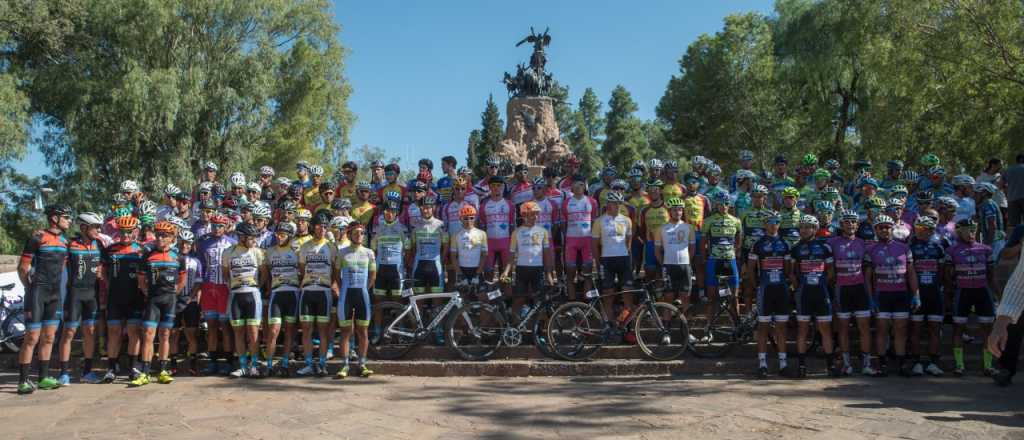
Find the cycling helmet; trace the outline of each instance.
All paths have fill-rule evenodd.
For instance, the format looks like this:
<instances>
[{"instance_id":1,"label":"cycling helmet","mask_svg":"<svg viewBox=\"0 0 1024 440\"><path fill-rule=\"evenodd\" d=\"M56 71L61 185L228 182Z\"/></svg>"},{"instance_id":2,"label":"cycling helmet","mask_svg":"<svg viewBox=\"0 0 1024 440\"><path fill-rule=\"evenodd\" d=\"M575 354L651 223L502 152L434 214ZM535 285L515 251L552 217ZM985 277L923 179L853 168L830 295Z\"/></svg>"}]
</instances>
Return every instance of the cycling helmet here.
<instances>
[{"instance_id":1,"label":"cycling helmet","mask_svg":"<svg viewBox=\"0 0 1024 440\"><path fill-rule=\"evenodd\" d=\"M275 228L275 232L282 232L286 233L290 235L295 235L297 228L295 224L291 222L282 222L277 224Z\"/></svg>"},{"instance_id":2,"label":"cycling helmet","mask_svg":"<svg viewBox=\"0 0 1024 440\"><path fill-rule=\"evenodd\" d=\"M846 209L842 211L840 218L841 221L850 221L859 222L859 216L857 212L851 209Z\"/></svg>"},{"instance_id":3,"label":"cycling helmet","mask_svg":"<svg viewBox=\"0 0 1024 440\"><path fill-rule=\"evenodd\" d=\"M121 183L120 188L121 192L129 192L134 193L139 191L139 186L135 181L131 180L126 180Z\"/></svg>"},{"instance_id":4,"label":"cycling helmet","mask_svg":"<svg viewBox=\"0 0 1024 440\"><path fill-rule=\"evenodd\" d=\"M646 187L649 188L657 187L658 189L663 188L664 184L663 180L657 179L652 179L654 180L650 180L646 183Z\"/></svg>"},{"instance_id":5,"label":"cycling helmet","mask_svg":"<svg viewBox=\"0 0 1024 440\"><path fill-rule=\"evenodd\" d=\"M416 180L410 185L412 192L426 192L428 188L426 184L422 181ZM499 176L495 176L491 178L492 184L495 179L493 178Z\"/></svg>"},{"instance_id":6,"label":"cycling helmet","mask_svg":"<svg viewBox=\"0 0 1024 440\"><path fill-rule=\"evenodd\" d=\"M632 168L638 168L642 170L646 171L646 165L644 161L642 160L636 160L633 165Z\"/></svg>"},{"instance_id":7,"label":"cycling helmet","mask_svg":"<svg viewBox=\"0 0 1024 440\"><path fill-rule=\"evenodd\" d=\"M471 217L475 217L477 213L476 209L473 205L466 203L459 211L459 218Z\"/></svg>"},{"instance_id":8,"label":"cycling helmet","mask_svg":"<svg viewBox=\"0 0 1024 440\"><path fill-rule=\"evenodd\" d=\"M269 219L271 216L271 212L269 208L265 206L261 205L255 205L252 210L252 214L254 218L260 218Z\"/></svg>"},{"instance_id":9,"label":"cycling helmet","mask_svg":"<svg viewBox=\"0 0 1024 440\"><path fill-rule=\"evenodd\" d=\"M840 168L840 164L838 160L834 159L829 159L824 162L824 167L829 170L834 172Z\"/></svg>"},{"instance_id":10,"label":"cycling helmet","mask_svg":"<svg viewBox=\"0 0 1024 440\"><path fill-rule=\"evenodd\" d=\"M122 193L118 192L119 193L115 193L112 197L112 204L115 205L120 206L124 205L128 203L128 199Z\"/></svg>"},{"instance_id":11,"label":"cycling helmet","mask_svg":"<svg viewBox=\"0 0 1024 440\"><path fill-rule=\"evenodd\" d=\"M634 167L628 172L628 177L632 179L641 179L643 178L645 174L644 170L638 167Z\"/></svg>"},{"instance_id":12,"label":"cycling helmet","mask_svg":"<svg viewBox=\"0 0 1024 440\"><path fill-rule=\"evenodd\" d=\"M397 191L389 191L385 193L385 200L390 201L400 201L401 199L401 194Z\"/></svg>"},{"instance_id":13,"label":"cycling helmet","mask_svg":"<svg viewBox=\"0 0 1024 440\"><path fill-rule=\"evenodd\" d=\"M779 212L775 211L769 211L764 214L764 221L768 224L777 225L781 223L781 216Z\"/></svg>"},{"instance_id":14,"label":"cycling helmet","mask_svg":"<svg viewBox=\"0 0 1024 440\"><path fill-rule=\"evenodd\" d=\"M827 186L821 191L821 195L822 199L827 201L834 202L840 199L840 193L838 189L832 186Z\"/></svg>"},{"instance_id":15,"label":"cycling helmet","mask_svg":"<svg viewBox=\"0 0 1024 440\"><path fill-rule=\"evenodd\" d=\"M889 191L891 195L896 196L901 193L904 199L909 193L908 189L903 185L898 184L891 187Z\"/></svg>"},{"instance_id":16,"label":"cycling helmet","mask_svg":"<svg viewBox=\"0 0 1024 440\"><path fill-rule=\"evenodd\" d=\"M371 186L369 182L364 181L360 181L356 183L356 190L358 191L365 190L367 191L371 190Z\"/></svg>"},{"instance_id":17,"label":"cycling helmet","mask_svg":"<svg viewBox=\"0 0 1024 440\"><path fill-rule=\"evenodd\" d=\"M652 158L648 163L648 167L652 169L662 169L664 168L664 164L661 160L656 158Z\"/></svg>"},{"instance_id":18,"label":"cycling helmet","mask_svg":"<svg viewBox=\"0 0 1024 440\"><path fill-rule=\"evenodd\" d=\"M263 176L268 176L272 177L276 174L273 168L265 165L266 166L261 166L260 171L260 175Z\"/></svg>"},{"instance_id":19,"label":"cycling helmet","mask_svg":"<svg viewBox=\"0 0 1024 440\"><path fill-rule=\"evenodd\" d=\"M201 193L203 192L208 193L212 192L213 188L213 183L211 182L208 181L200 183L199 188L199 192Z\"/></svg>"},{"instance_id":20,"label":"cycling helmet","mask_svg":"<svg viewBox=\"0 0 1024 440\"><path fill-rule=\"evenodd\" d=\"M207 171L212 171L216 172L219 171L219 167L213 162L211 161L207 161L204 166L204 170Z\"/></svg>"},{"instance_id":21,"label":"cycling helmet","mask_svg":"<svg viewBox=\"0 0 1024 440\"><path fill-rule=\"evenodd\" d=\"M164 189L164 195L169 197L173 197L182 190L173 184L167 184Z\"/></svg>"},{"instance_id":22,"label":"cycling helmet","mask_svg":"<svg viewBox=\"0 0 1024 440\"><path fill-rule=\"evenodd\" d=\"M329 226L332 230L333 229L345 230L348 226L352 219L348 217L336 216L330 219Z\"/></svg>"},{"instance_id":23,"label":"cycling helmet","mask_svg":"<svg viewBox=\"0 0 1024 440\"><path fill-rule=\"evenodd\" d=\"M986 182L976 183L973 187L974 191L978 193L986 193L990 195L996 194L997 188L993 184Z\"/></svg>"},{"instance_id":24,"label":"cycling helmet","mask_svg":"<svg viewBox=\"0 0 1024 440\"><path fill-rule=\"evenodd\" d=\"M671 209L672 208L681 208L685 205L682 199L677 197L672 197L665 201L665 203L666 207Z\"/></svg>"},{"instance_id":25,"label":"cycling helmet","mask_svg":"<svg viewBox=\"0 0 1024 440\"><path fill-rule=\"evenodd\" d=\"M115 218L115 223L119 229L134 229L139 226L139 221L136 217L129 215L124 216L120 216Z\"/></svg>"},{"instance_id":26,"label":"cycling helmet","mask_svg":"<svg viewBox=\"0 0 1024 440\"><path fill-rule=\"evenodd\" d=\"M280 177L276 179L276 183L280 186L290 186L292 183L292 181L286 177Z\"/></svg>"},{"instance_id":27,"label":"cycling helmet","mask_svg":"<svg viewBox=\"0 0 1024 440\"><path fill-rule=\"evenodd\" d=\"M296 213L297 205L296 203L290 200L285 200L281 205L281 209L286 212L295 214Z\"/></svg>"},{"instance_id":28,"label":"cycling helmet","mask_svg":"<svg viewBox=\"0 0 1024 440\"><path fill-rule=\"evenodd\" d=\"M188 228L188 224L181 218L177 216L173 215L168 215L165 220L175 225L180 229Z\"/></svg>"},{"instance_id":29,"label":"cycling helmet","mask_svg":"<svg viewBox=\"0 0 1024 440\"><path fill-rule=\"evenodd\" d=\"M320 193L322 194L328 192L329 192L333 194L335 191L335 186L334 184L330 182L324 181L318 187Z\"/></svg>"},{"instance_id":30,"label":"cycling helmet","mask_svg":"<svg viewBox=\"0 0 1024 440\"><path fill-rule=\"evenodd\" d=\"M933 200L933 193L929 191L920 191L915 194L915 200L919 203L931 203Z\"/></svg>"},{"instance_id":31,"label":"cycling helmet","mask_svg":"<svg viewBox=\"0 0 1024 440\"><path fill-rule=\"evenodd\" d=\"M956 222L955 228L958 230L963 228L972 229L977 227L977 222L973 218L969 217L960 220Z\"/></svg>"},{"instance_id":32,"label":"cycling helmet","mask_svg":"<svg viewBox=\"0 0 1024 440\"><path fill-rule=\"evenodd\" d=\"M695 155L691 160L691 167L695 170L701 169L703 167L707 160L704 156L700 155ZM675 161L669 161L674 162Z\"/></svg>"},{"instance_id":33,"label":"cycling helmet","mask_svg":"<svg viewBox=\"0 0 1024 440\"><path fill-rule=\"evenodd\" d=\"M938 207L951 211L958 210L959 204L955 198L947 196L943 196L938 198Z\"/></svg>"},{"instance_id":34,"label":"cycling helmet","mask_svg":"<svg viewBox=\"0 0 1024 440\"><path fill-rule=\"evenodd\" d=\"M182 241L188 243L193 243L195 238L194 234L191 230L185 229L180 229L178 234L178 238Z\"/></svg>"},{"instance_id":35,"label":"cycling helmet","mask_svg":"<svg viewBox=\"0 0 1024 440\"><path fill-rule=\"evenodd\" d=\"M296 210L296 219L299 220L310 220L312 217L312 213L308 210L304 208L300 208Z\"/></svg>"},{"instance_id":36,"label":"cycling helmet","mask_svg":"<svg viewBox=\"0 0 1024 440\"><path fill-rule=\"evenodd\" d=\"M623 195L617 192L613 191L609 191L605 193L605 201L609 203L622 203L624 200Z\"/></svg>"},{"instance_id":37,"label":"cycling helmet","mask_svg":"<svg viewBox=\"0 0 1024 440\"><path fill-rule=\"evenodd\" d=\"M664 168L667 170L673 171L678 170L679 166L677 161L675 160L666 160Z\"/></svg>"},{"instance_id":38,"label":"cycling helmet","mask_svg":"<svg viewBox=\"0 0 1024 440\"><path fill-rule=\"evenodd\" d=\"M727 206L731 206L733 204L733 200L731 196L725 191L719 191L714 196L714 203Z\"/></svg>"},{"instance_id":39,"label":"cycling helmet","mask_svg":"<svg viewBox=\"0 0 1024 440\"><path fill-rule=\"evenodd\" d=\"M529 213L540 213L540 206L536 202L532 201L524 202L520 207L520 211L521 215L525 215Z\"/></svg>"},{"instance_id":40,"label":"cycling helmet","mask_svg":"<svg viewBox=\"0 0 1024 440\"><path fill-rule=\"evenodd\" d=\"M921 165L925 167L934 167L939 165L940 161L938 157L934 154L929 153L924 155L920 160Z\"/></svg>"},{"instance_id":41,"label":"cycling helmet","mask_svg":"<svg viewBox=\"0 0 1024 440\"><path fill-rule=\"evenodd\" d=\"M819 221L816 216L810 215L805 214L800 217L799 225L802 226L806 225L810 225L815 227L819 227Z\"/></svg>"},{"instance_id":42,"label":"cycling helmet","mask_svg":"<svg viewBox=\"0 0 1024 440\"><path fill-rule=\"evenodd\" d=\"M233 172L229 178L229 180L233 188L245 187L246 181L244 174L237 172Z\"/></svg>"},{"instance_id":43,"label":"cycling helmet","mask_svg":"<svg viewBox=\"0 0 1024 440\"><path fill-rule=\"evenodd\" d=\"M122 207L122 208L115 209L113 212L113 217L116 217L129 216L133 215L131 209L126 207Z\"/></svg>"},{"instance_id":44,"label":"cycling helmet","mask_svg":"<svg viewBox=\"0 0 1024 440\"><path fill-rule=\"evenodd\" d=\"M682 180L684 183L689 184L692 182L700 182L700 178L698 177L697 173L691 171L684 174Z\"/></svg>"},{"instance_id":45,"label":"cycling helmet","mask_svg":"<svg viewBox=\"0 0 1024 440\"><path fill-rule=\"evenodd\" d=\"M916 226L920 226L928 228L933 229L937 227L937 220L933 217L929 215L921 215L915 218L914 225Z\"/></svg>"},{"instance_id":46,"label":"cycling helmet","mask_svg":"<svg viewBox=\"0 0 1024 440\"><path fill-rule=\"evenodd\" d=\"M310 170L310 175L313 176L323 176L324 174L324 170L322 166L316 165L314 165L309 168Z\"/></svg>"},{"instance_id":47,"label":"cycling helmet","mask_svg":"<svg viewBox=\"0 0 1024 440\"><path fill-rule=\"evenodd\" d=\"M334 210L348 209L352 209L352 204L349 198L341 198L340 199L336 199L331 202L331 209Z\"/></svg>"},{"instance_id":48,"label":"cycling helmet","mask_svg":"<svg viewBox=\"0 0 1024 440\"><path fill-rule=\"evenodd\" d=\"M876 216L873 226L876 227L881 225L885 225L887 224L891 226L894 224L894 220L887 215L882 215Z\"/></svg>"},{"instance_id":49,"label":"cycling helmet","mask_svg":"<svg viewBox=\"0 0 1024 440\"><path fill-rule=\"evenodd\" d=\"M854 168L860 170L871 168L872 168L873 164L871 160L869 159L859 159L854 162Z\"/></svg>"},{"instance_id":50,"label":"cycling helmet","mask_svg":"<svg viewBox=\"0 0 1024 440\"><path fill-rule=\"evenodd\" d=\"M974 178L968 175L961 174L955 176L951 179L951 183L954 187L959 186L974 186L975 182Z\"/></svg>"},{"instance_id":51,"label":"cycling helmet","mask_svg":"<svg viewBox=\"0 0 1024 440\"><path fill-rule=\"evenodd\" d=\"M190 203L191 201L191 196L188 192L184 191L180 191L179 193L175 194L174 198L180 202L185 201Z\"/></svg>"},{"instance_id":52,"label":"cycling helmet","mask_svg":"<svg viewBox=\"0 0 1024 440\"><path fill-rule=\"evenodd\" d=\"M389 173L400 174L401 170L400 165L396 163L390 163L384 167L385 174Z\"/></svg>"},{"instance_id":53,"label":"cycling helmet","mask_svg":"<svg viewBox=\"0 0 1024 440\"><path fill-rule=\"evenodd\" d=\"M788 164L788 160L785 156L785 155L780 154L775 156L774 161L775 164Z\"/></svg>"},{"instance_id":54,"label":"cycling helmet","mask_svg":"<svg viewBox=\"0 0 1024 440\"><path fill-rule=\"evenodd\" d=\"M419 200L419 204L422 206L436 206L437 204L437 200L436 196L432 195L428 195Z\"/></svg>"},{"instance_id":55,"label":"cycling helmet","mask_svg":"<svg viewBox=\"0 0 1024 440\"><path fill-rule=\"evenodd\" d=\"M919 174L911 170L903 170L900 175L900 180L907 184L914 184L918 182L920 178Z\"/></svg>"},{"instance_id":56,"label":"cycling helmet","mask_svg":"<svg viewBox=\"0 0 1024 440\"><path fill-rule=\"evenodd\" d=\"M626 181L620 179L616 179L611 182L609 186L613 190L617 190L624 191L628 189L628 185Z\"/></svg>"},{"instance_id":57,"label":"cycling helmet","mask_svg":"<svg viewBox=\"0 0 1024 440\"><path fill-rule=\"evenodd\" d=\"M930 167L928 170L929 175L936 176L944 176L946 173L945 169L942 166L937 165Z\"/></svg>"},{"instance_id":58,"label":"cycling helmet","mask_svg":"<svg viewBox=\"0 0 1024 440\"><path fill-rule=\"evenodd\" d=\"M376 159L378 160L373 160L370 165L371 168L383 168L384 164L382 160Z\"/></svg>"},{"instance_id":59,"label":"cycling helmet","mask_svg":"<svg viewBox=\"0 0 1024 440\"><path fill-rule=\"evenodd\" d=\"M885 201L879 197L872 197L867 199L865 203L865 207L869 209L885 209L886 205Z\"/></svg>"},{"instance_id":60,"label":"cycling helmet","mask_svg":"<svg viewBox=\"0 0 1024 440\"><path fill-rule=\"evenodd\" d=\"M832 213L835 211L835 207L832 202L827 200L822 199L816 201L814 207L816 212L823 212Z\"/></svg>"},{"instance_id":61,"label":"cycling helmet","mask_svg":"<svg viewBox=\"0 0 1024 440\"><path fill-rule=\"evenodd\" d=\"M156 203L150 200L144 200L139 206L139 211L140 215L156 215L157 207Z\"/></svg>"},{"instance_id":62,"label":"cycling helmet","mask_svg":"<svg viewBox=\"0 0 1024 440\"><path fill-rule=\"evenodd\" d=\"M808 153L803 156L801 161L802 165L807 166L814 166L818 164L818 159L816 155L812 153Z\"/></svg>"},{"instance_id":63,"label":"cycling helmet","mask_svg":"<svg viewBox=\"0 0 1024 440\"><path fill-rule=\"evenodd\" d=\"M817 168L812 174L815 179L828 179L831 177L831 173L827 170L823 168Z\"/></svg>"},{"instance_id":64,"label":"cycling helmet","mask_svg":"<svg viewBox=\"0 0 1024 440\"><path fill-rule=\"evenodd\" d=\"M749 150L740 150L739 155L739 160L742 161L749 161L753 160L754 156L753 152Z\"/></svg>"},{"instance_id":65,"label":"cycling helmet","mask_svg":"<svg viewBox=\"0 0 1024 440\"><path fill-rule=\"evenodd\" d=\"M787 187L782 191L782 195L784 198L787 197L799 198L800 193L798 189L794 187L790 186L791 187Z\"/></svg>"},{"instance_id":66,"label":"cycling helmet","mask_svg":"<svg viewBox=\"0 0 1024 440\"><path fill-rule=\"evenodd\" d=\"M251 182L246 185L246 190L249 192L261 192L262 188L258 183L254 182Z\"/></svg>"},{"instance_id":67,"label":"cycling helmet","mask_svg":"<svg viewBox=\"0 0 1024 440\"><path fill-rule=\"evenodd\" d=\"M231 219L227 216L223 214L215 214L211 219L211 223L215 224L226 225L231 224Z\"/></svg>"},{"instance_id":68,"label":"cycling helmet","mask_svg":"<svg viewBox=\"0 0 1024 440\"><path fill-rule=\"evenodd\" d=\"M891 198L887 201L886 210L892 210L897 208L904 209L904 202L902 199L893 197L895 198Z\"/></svg>"},{"instance_id":69,"label":"cycling helmet","mask_svg":"<svg viewBox=\"0 0 1024 440\"><path fill-rule=\"evenodd\" d=\"M310 166L309 162L305 160L301 160L296 163L296 169L299 170L309 170Z\"/></svg>"},{"instance_id":70,"label":"cycling helmet","mask_svg":"<svg viewBox=\"0 0 1024 440\"><path fill-rule=\"evenodd\" d=\"M156 218L155 215L149 214L144 214L139 217L140 223L144 226L152 226L156 222Z\"/></svg>"},{"instance_id":71,"label":"cycling helmet","mask_svg":"<svg viewBox=\"0 0 1024 440\"><path fill-rule=\"evenodd\" d=\"M160 221L155 224L154 229L155 233L163 233L172 235L176 235L178 230L176 225L168 221Z\"/></svg>"},{"instance_id":72,"label":"cycling helmet","mask_svg":"<svg viewBox=\"0 0 1024 440\"><path fill-rule=\"evenodd\" d=\"M741 169L736 172L736 177L737 181L747 179L756 179L756 175L752 171L744 169Z\"/></svg>"},{"instance_id":73,"label":"cycling helmet","mask_svg":"<svg viewBox=\"0 0 1024 440\"><path fill-rule=\"evenodd\" d=\"M398 200L390 200L390 199L385 201L383 207L385 211L401 211L401 202Z\"/></svg>"},{"instance_id":74,"label":"cycling helmet","mask_svg":"<svg viewBox=\"0 0 1024 440\"><path fill-rule=\"evenodd\" d=\"M879 188L879 182L875 179L871 177L866 177L860 180L860 186L872 186L876 189Z\"/></svg>"},{"instance_id":75,"label":"cycling helmet","mask_svg":"<svg viewBox=\"0 0 1024 440\"><path fill-rule=\"evenodd\" d=\"M720 176L722 172L721 168L718 164L714 163L710 163L707 167L706 170L709 175L714 176Z\"/></svg>"},{"instance_id":76,"label":"cycling helmet","mask_svg":"<svg viewBox=\"0 0 1024 440\"><path fill-rule=\"evenodd\" d=\"M98 214L91 212L83 212L79 214L78 219L80 224L95 226L102 225L103 220Z\"/></svg>"},{"instance_id":77,"label":"cycling helmet","mask_svg":"<svg viewBox=\"0 0 1024 440\"><path fill-rule=\"evenodd\" d=\"M891 160L887 161L887 168L889 169L893 169L900 170L904 168L904 164L902 161L898 160Z\"/></svg>"},{"instance_id":78,"label":"cycling helmet","mask_svg":"<svg viewBox=\"0 0 1024 440\"><path fill-rule=\"evenodd\" d=\"M547 182L542 177L538 177L533 181L532 185L532 189L535 190L541 190L546 188L547 186Z\"/></svg>"},{"instance_id":79,"label":"cycling helmet","mask_svg":"<svg viewBox=\"0 0 1024 440\"><path fill-rule=\"evenodd\" d=\"M253 225L249 223L242 223L235 228L236 234L241 237L247 237L245 236L254 237L259 236L260 234L259 230Z\"/></svg>"},{"instance_id":80,"label":"cycling helmet","mask_svg":"<svg viewBox=\"0 0 1024 440\"><path fill-rule=\"evenodd\" d=\"M315 214L310 222L311 226L321 225L325 226L329 226L331 218L331 216L327 211L321 210Z\"/></svg>"},{"instance_id":81,"label":"cycling helmet","mask_svg":"<svg viewBox=\"0 0 1024 440\"><path fill-rule=\"evenodd\" d=\"M614 165L613 165L608 164L602 171L602 176L604 176L613 177L617 175L617 171Z\"/></svg>"},{"instance_id":82,"label":"cycling helmet","mask_svg":"<svg viewBox=\"0 0 1024 440\"><path fill-rule=\"evenodd\" d=\"M765 185L759 184L753 186L752 190L752 194L766 194L770 191L768 189Z\"/></svg>"},{"instance_id":83,"label":"cycling helmet","mask_svg":"<svg viewBox=\"0 0 1024 440\"><path fill-rule=\"evenodd\" d=\"M489 156L486 161L486 162L488 166L497 167L500 165L500 159L496 156Z\"/></svg>"}]
</instances>

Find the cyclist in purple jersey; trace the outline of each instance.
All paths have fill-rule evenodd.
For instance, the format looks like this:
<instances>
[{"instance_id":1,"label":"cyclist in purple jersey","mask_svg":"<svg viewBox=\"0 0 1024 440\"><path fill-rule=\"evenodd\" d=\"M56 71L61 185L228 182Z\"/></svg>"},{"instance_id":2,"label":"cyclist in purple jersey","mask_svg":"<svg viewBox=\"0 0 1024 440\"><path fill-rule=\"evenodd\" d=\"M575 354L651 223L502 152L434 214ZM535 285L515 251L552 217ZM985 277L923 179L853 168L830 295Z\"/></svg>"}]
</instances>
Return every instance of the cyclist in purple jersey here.
<instances>
[{"instance_id":1,"label":"cyclist in purple jersey","mask_svg":"<svg viewBox=\"0 0 1024 440\"><path fill-rule=\"evenodd\" d=\"M947 275L955 289L953 312L954 327L953 332L955 367L953 375L960 376L964 375L963 339L958 336L962 334L972 308L982 329L982 340L986 340L991 330L995 312L994 302L991 292L993 281L993 274L991 258L991 247L976 241L977 224L971 217L957 222L958 243L947 250L948 260ZM983 351L983 371L986 376L993 374L992 355L986 347Z\"/></svg>"},{"instance_id":2,"label":"cyclist in purple jersey","mask_svg":"<svg viewBox=\"0 0 1024 440\"><path fill-rule=\"evenodd\" d=\"M943 307L944 299L942 288L942 278L946 256L945 248L949 246L948 241L934 234L936 218L928 215L920 215L915 219L914 234L909 243L912 254L921 296L921 305L912 315L911 351L915 359L910 375L919 376L925 373L940 377L943 373L939 366L940 330L944 315ZM928 352L930 360L926 368L921 361L922 354L920 344L920 336L926 326L929 334Z\"/></svg>"},{"instance_id":3,"label":"cyclist in purple jersey","mask_svg":"<svg viewBox=\"0 0 1024 440\"><path fill-rule=\"evenodd\" d=\"M852 210L844 210L840 217L840 232L838 236L827 239L834 256L834 268L836 275L834 294L835 311L838 322L837 329L839 344L843 362L843 375L850 375L853 371L851 362L849 326L851 317L856 319L862 363L861 375L874 375L875 371L871 366L871 331L870 327L871 309L871 300L865 287L863 268L867 245L863 240L854 236L858 226L858 214Z\"/></svg>"},{"instance_id":4,"label":"cyclist in purple jersey","mask_svg":"<svg viewBox=\"0 0 1024 440\"><path fill-rule=\"evenodd\" d=\"M800 240L790 251L789 278L796 291L796 298L798 329L797 343L798 361L797 377L802 378L807 374L806 360L807 342L811 318L815 318L822 340L822 347L826 354L826 366L831 377L839 376L840 369L835 366L831 326L832 316L832 308L828 290L828 286L834 276L832 251L828 244L816 237L819 225L817 218L811 215L802 215L800 222Z\"/></svg>"},{"instance_id":5,"label":"cyclist in purple jersey","mask_svg":"<svg viewBox=\"0 0 1024 440\"><path fill-rule=\"evenodd\" d=\"M894 338L893 349L897 357L898 368L901 375L909 375L911 370L904 365L906 353L907 327L911 310L920 306L917 276L913 264L913 258L909 248L906 244L894 240L892 234L894 220L884 214L876 218L874 227L879 241L867 252L865 272L866 284L870 294L874 294L877 307L876 353L879 357L878 376L887 376L884 351L888 344L890 332L890 323Z\"/></svg>"},{"instance_id":6,"label":"cyclist in purple jersey","mask_svg":"<svg viewBox=\"0 0 1024 440\"><path fill-rule=\"evenodd\" d=\"M233 337L233 333L227 324L228 280L223 277L222 268L222 254L229 248L237 243L236 239L226 234L229 221L225 216L218 214L211 219L212 232L201 238L197 244L196 255L201 264L203 273L201 287L200 307L208 325L207 344L211 359L204 374L226 373L230 371L232 361L231 357ZM219 366L217 360L218 336L222 337L222 356L228 358L223 367Z\"/></svg>"}]
</instances>

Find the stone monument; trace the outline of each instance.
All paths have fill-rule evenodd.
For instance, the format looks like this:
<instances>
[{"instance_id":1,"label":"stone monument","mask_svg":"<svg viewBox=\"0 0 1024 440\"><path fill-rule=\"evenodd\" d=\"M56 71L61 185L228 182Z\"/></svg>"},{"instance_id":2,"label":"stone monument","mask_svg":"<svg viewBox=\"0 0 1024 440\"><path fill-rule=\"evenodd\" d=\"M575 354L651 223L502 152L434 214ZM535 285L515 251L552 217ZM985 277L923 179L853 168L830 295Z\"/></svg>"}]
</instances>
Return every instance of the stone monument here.
<instances>
[{"instance_id":1,"label":"stone monument","mask_svg":"<svg viewBox=\"0 0 1024 440\"><path fill-rule=\"evenodd\" d=\"M533 50L527 67L519 63L515 76L506 72L503 79L509 94L509 100L506 108L507 124L504 137L495 154L503 160L513 164L524 163L528 165L541 166L556 164L570 154L568 146L562 141L554 112L554 101L549 95L553 82L551 74L545 71L547 59L544 48L550 44L551 39L548 29L538 35L531 26L531 34L516 44L517 47L525 43L533 43Z\"/></svg>"}]
</instances>

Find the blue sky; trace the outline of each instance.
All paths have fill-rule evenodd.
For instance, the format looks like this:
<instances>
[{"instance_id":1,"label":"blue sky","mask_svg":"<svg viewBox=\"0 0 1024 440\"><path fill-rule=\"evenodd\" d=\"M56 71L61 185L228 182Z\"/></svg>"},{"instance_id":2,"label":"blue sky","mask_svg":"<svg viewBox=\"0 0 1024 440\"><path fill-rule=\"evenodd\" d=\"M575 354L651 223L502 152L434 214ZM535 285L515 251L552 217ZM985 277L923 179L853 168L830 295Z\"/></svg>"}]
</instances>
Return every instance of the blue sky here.
<instances>
[{"instance_id":1,"label":"blue sky","mask_svg":"<svg viewBox=\"0 0 1024 440\"><path fill-rule=\"evenodd\" d=\"M552 37L547 67L561 83L570 87L570 101L575 104L586 87L592 87L606 105L612 89L620 83L627 88L639 106L639 118L654 119L654 110L671 75L678 73L678 61L689 43L702 33L713 33L721 29L723 18L732 13L753 11L772 13L772 0L713 1L653 0L630 3L606 0L533 2L459 1L335 0L331 11L342 28L340 39L350 52L346 60L346 74L354 90L348 105L358 118L350 136L352 147L368 144L384 148L390 156L399 156L407 166L424 156L437 160L448 153L464 161L467 133L478 126L487 96L492 93L503 113L507 95L500 81L503 73L528 60L529 46L513 47L534 26L538 32L549 26ZM47 171L44 158L34 149L19 166L23 171L37 176Z\"/></svg>"}]
</instances>

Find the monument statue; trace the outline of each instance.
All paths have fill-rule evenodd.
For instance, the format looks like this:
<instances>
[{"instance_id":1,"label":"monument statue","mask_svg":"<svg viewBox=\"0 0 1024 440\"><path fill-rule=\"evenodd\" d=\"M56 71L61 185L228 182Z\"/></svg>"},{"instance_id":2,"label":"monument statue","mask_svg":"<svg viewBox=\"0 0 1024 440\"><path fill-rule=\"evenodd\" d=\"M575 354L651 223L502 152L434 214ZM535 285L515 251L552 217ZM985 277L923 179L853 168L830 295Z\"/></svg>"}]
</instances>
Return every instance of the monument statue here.
<instances>
[{"instance_id":1,"label":"monument statue","mask_svg":"<svg viewBox=\"0 0 1024 440\"><path fill-rule=\"evenodd\" d=\"M570 154L568 147L561 139L555 116L553 99L549 97L551 90L555 83L551 73L546 71L547 58L545 50L552 40L548 29L538 34L532 26L529 34L517 43L517 47L529 42L534 46L528 65L517 63L515 75L504 72L503 82L506 86L509 96L506 112L508 120L504 138L495 154L513 164L523 163L536 166L544 166L558 163Z\"/></svg>"}]
</instances>

